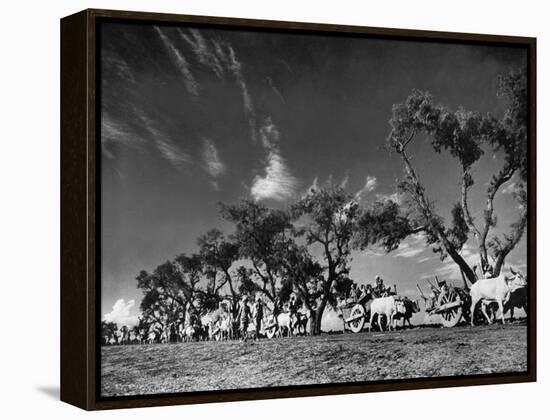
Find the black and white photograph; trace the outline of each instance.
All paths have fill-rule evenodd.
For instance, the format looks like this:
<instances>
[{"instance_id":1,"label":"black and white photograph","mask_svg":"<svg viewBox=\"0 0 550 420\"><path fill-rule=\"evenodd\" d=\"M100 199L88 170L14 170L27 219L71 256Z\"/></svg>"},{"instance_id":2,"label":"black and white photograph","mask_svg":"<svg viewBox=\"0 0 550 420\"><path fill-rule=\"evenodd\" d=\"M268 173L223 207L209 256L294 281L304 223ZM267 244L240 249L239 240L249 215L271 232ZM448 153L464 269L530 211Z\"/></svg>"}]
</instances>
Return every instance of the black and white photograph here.
<instances>
[{"instance_id":1,"label":"black and white photograph","mask_svg":"<svg viewBox=\"0 0 550 420\"><path fill-rule=\"evenodd\" d=\"M523 374L529 371L529 187L529 51L525 45L451 41L359 34L228 27L182 23L106 20L97 26L99 203L98 366L99 397L104 399L217 391L256 390L343 384L369 384L417 380Z\"/></svg>"}]
</instances>

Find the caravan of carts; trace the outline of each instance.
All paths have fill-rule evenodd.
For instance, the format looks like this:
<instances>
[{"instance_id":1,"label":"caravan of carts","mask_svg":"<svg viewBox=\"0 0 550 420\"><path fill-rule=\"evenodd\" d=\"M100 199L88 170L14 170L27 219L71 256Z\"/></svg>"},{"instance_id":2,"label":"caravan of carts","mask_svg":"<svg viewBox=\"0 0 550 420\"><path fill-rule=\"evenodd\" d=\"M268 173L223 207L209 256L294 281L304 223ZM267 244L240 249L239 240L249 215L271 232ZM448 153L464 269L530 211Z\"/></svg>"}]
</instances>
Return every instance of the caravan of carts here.
<instances>
[{"instance_id":1,"label":"caravan of carts","mask_svg":"<svg viewBox=\"0 0 550 420\"><path fill-rule=\"evenodd\" d=\"M471 300L468 289L448 285L436 278L436 283L429 282L431 293L427 297L418 284L417 287L426 306L426 313L431 316L440 316L440 323L445 327L455 327L462 319L469 321L469 313ZM356 300L349 301L340 307L344 317L344 321L347 329L355 333L362 332L367 325L370 329L373 322L377 323L379 329L383 329L382 322L379 317L384 314L375 313L371 310L373 302L384 297L393 297L396 307L393 313L407 321L413 313L418 311L418 304L405 297L400 297L394 292L388 291L381 296L370 294L362 295ZM385 322L390 330L392 320L386 319ZM408 311L409 302L412 310Z\"/></svg>"},{"instance_id":2,"label":"caravan of carts","mask_svg":"<svg viewBox=\"0 0 550 420\"><path fill-rule=\"evenodd\" d=\"M185 327L172 322L164 328L154 324L145 329L138 327L131 330L124 326L118 331L104 337L103 344L165 343L182 341L227 340L247 338L298 336L311 335L315 314L313 310L306 310L305 305L299 305L293 292L290 300L283 305L275 306L280 309L275 312L266 308L266 312L253 311L244 329L239 324L239 318L233 316L230 299L223 302L219 310L202 316L189 316ZM509 311L512 319L514 308L522 308L527 314L527 280L520 271L516 272L511 268L509 273L487 278L477 281L469 288L464 277L464 287L457 287L435 276L435 282L428 280L429 291L426 295L417 283L421 298L424 302L426 316L430 319L429 323L438 324L448 328L456 326L462 321L468 322L472 325L495 321L498 310L501 318L505 323L504 313ZM378 276L376 286L353 284L346 297L338 300L336 307L344 324L344 330L357 333L374 328L381 331L396 329L398 320L402 320L401 327L412 326L410 319L420 308L418 302L397 294L396 286L386 288Z\"/></svg>"},{"instance_id":3,"label":"caravan of carts","mask_svg":"<svg viewBox=\"0 0 550 420\"><path fill-rule=\"evenodd\" d=\"M514 308L521 308L527 313L527 281L523 274L510 268L510 275L499 274L499 276L482 279L469 288L462 272L464 287L459 287L451 285L435 276L435 282L427 280L430 290L428 297L417 283L417 287L424 302L426 315L435 322L447 328L456 326L462 321L475 325L486 321L490 324L495 321L497 310L500 309L502 322L504 322L504 314L509 308L512 319ZM355 333L361 332L368 325L369 331L374 320L378 322L379 328L383 330L380 320L380 310L373 310L373 305L379 298L372 294L366 294L347 302L341 307L346 328ZM406 298L394 296L395 308L392 315L402 317L404 322L409 319L412 314L418 310L417 302L413 302ZM395 319L386 319L388 329L391 329L391 324ZM397 295L387 288L385 296Z\"/></svg>"}]
</instances>

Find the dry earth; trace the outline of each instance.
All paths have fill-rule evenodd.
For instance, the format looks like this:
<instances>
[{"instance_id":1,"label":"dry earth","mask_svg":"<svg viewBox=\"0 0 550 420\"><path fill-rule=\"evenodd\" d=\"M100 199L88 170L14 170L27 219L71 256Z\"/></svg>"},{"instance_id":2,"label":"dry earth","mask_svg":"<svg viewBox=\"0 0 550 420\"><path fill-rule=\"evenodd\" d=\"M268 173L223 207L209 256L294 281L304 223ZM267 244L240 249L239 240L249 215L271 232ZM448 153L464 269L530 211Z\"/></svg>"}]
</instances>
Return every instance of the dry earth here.
<instances>
[{"instance_id":1,"label":"dry earth","mask_svg":"<svg viewBox=\"0 0 550 420\"><path fill-rule=\"evenodd\" d=\"M449 329L435 328L418 328L396 332L324 335L315 337L284 338L243 343L237 341L115 346L101 348L101 396L115 396L264 387L379 380L515 372L527 371L527 329L525 325L513 324L474 327L461 326Z\"/></svg>"}]
</instances>

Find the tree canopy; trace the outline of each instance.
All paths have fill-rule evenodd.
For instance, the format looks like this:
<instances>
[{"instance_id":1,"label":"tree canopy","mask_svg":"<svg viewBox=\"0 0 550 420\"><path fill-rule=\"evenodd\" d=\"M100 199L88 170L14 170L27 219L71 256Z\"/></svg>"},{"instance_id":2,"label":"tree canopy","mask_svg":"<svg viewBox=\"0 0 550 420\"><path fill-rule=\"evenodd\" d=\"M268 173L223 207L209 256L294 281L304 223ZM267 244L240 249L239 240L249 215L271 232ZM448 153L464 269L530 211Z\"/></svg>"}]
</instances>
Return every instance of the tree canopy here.
<instances>
[{"instance_id":1,"label":"tree canopy","mask_svg":"<svg viewBox=\"0 0 550 420\"><path fill-rule=\"evenodd\" d=\"M435 104L430 94L415 89L403 103L394 105L390 122L391 131L387 140L389 147L402 158L405 168L405 176L399 185L400 190L408 197L407 206L409 222L414 229L423 229L426 233L427 243L434 246L443 258L450 256L472 283L478 278L459 253L471 233L477 241L482 272L499 273L506 257L519 241L526 227L525 182L527 175L527 121L526 117L527 93L526 75L524 71L513 71L498 80L498 95L505 98L506 110L500 119L490 114L484 115L461 108L453 112L444 106ZM436 212L434 204L427 195L425 188L408 152L408 145L424 133L436 153L447 152L456 159L461 171L461 183L458 200L452 211L451 226L445 227L443 218ZM486 150L504 153L504 166L490 179L486 192L486 201L482 221L476 221L472 214L469 193L475 182L472 170ZM489 235L497 223L494 208L494 201L497 191L517 174L519 179L515 196L519 203L521 211L517 221L511 225L510 232L502 237L494 236L489 239ZM493 252L494 266L489 261L489 248ZM398 234L394 239L399 240L402 235Z\"/></svg>"}]
</instances>

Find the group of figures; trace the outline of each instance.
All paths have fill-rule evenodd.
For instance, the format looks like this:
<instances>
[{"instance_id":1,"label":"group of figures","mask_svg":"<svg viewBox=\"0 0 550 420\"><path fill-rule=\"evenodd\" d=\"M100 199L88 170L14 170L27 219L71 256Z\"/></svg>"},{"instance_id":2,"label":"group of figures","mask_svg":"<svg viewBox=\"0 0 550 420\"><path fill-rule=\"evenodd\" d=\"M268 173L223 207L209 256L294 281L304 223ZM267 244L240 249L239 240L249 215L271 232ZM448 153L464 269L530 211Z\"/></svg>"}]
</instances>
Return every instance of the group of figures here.
<instances>
[{"instance_id":1,"label":"group of figures","mask_svg":"<svg viewBox=\"0 0 550 420\"><path fill-rule=\"evenodd\" d=\"M403 329L406 323L412 327L410 320L413 314L420 311L418 301L414 301L406 296L399 296L395 285L392 287L384 285L384 281L380 276L376 276L374 285L368 284L362 284L358 286L354 283L351 287L348 296L344 299L340 299L337 306L343 315L345 327L353 332L357 333L362 331L367 324L369 331L374 327L381 331L385 329L389 330L397 328L397 321L401 318Z\"/></svg>"},{"instance_id":2,"label":"group of figures","mask_svg":"<svg viewBox=\"0 0 550 420\"><path fill-rule=\"evenodd\" d=\"M181 320L162 324L157 322L147 326L140 325L130 328L123 326L119 328L112 324L111 329L107 323L103 323L102 334L102 344L138 344L171 343L208 340L221 341L239 339L243 341L250 339L270 338L286 336L307 335L311 334L312 322L314 312L307 309L296 293L292 293L287 301L282 303L278 297L270 308L259 295L254 299L246 295L241 298L237 305L233 305L231 299L223 299L216 310L202 314L195 308L189 307Z\"/></svg>"},{"instance_id":3,"label":"group of figures","mask_svg":"<svg viewBox=\"0 0 550 420\"><path fill-rule=\"evenodd\" d=\"M277 297L272 305L267 305L259 294L254 298L245 294L235 306L229 298L221 301L216 310L201 314L197 308L189 307L180 321L139 325L132 327L102 324L102 344L142 344L213 340L213 341L258 339L265 338L302 336L313 335L316 318L316 307L302 300L294 291L284 303ZM521 308L527 312L527 281L521 272L511 269L511 274L480 279L469 288L456 287L436 277L435 283L429 282L430 292L427 297L417 285L425 305L425 311L428 316L438 316L443 327L453 327L463 319L472 325L485 321L490 324L494 322L498 310L504 324L504 313L510 311L512 318L514 308ZM410 328L413 314L420 311L419 301L398 295L396 286L388 287L380 277L376 276L374 284L351 284L348 293L337 297L335 308L344 325L344 330L361 333L367 325L369 332L373 327L380 331L396 329L398 320L402 320L402 328L407 322Z\"/></svg>"}]
</instances>

